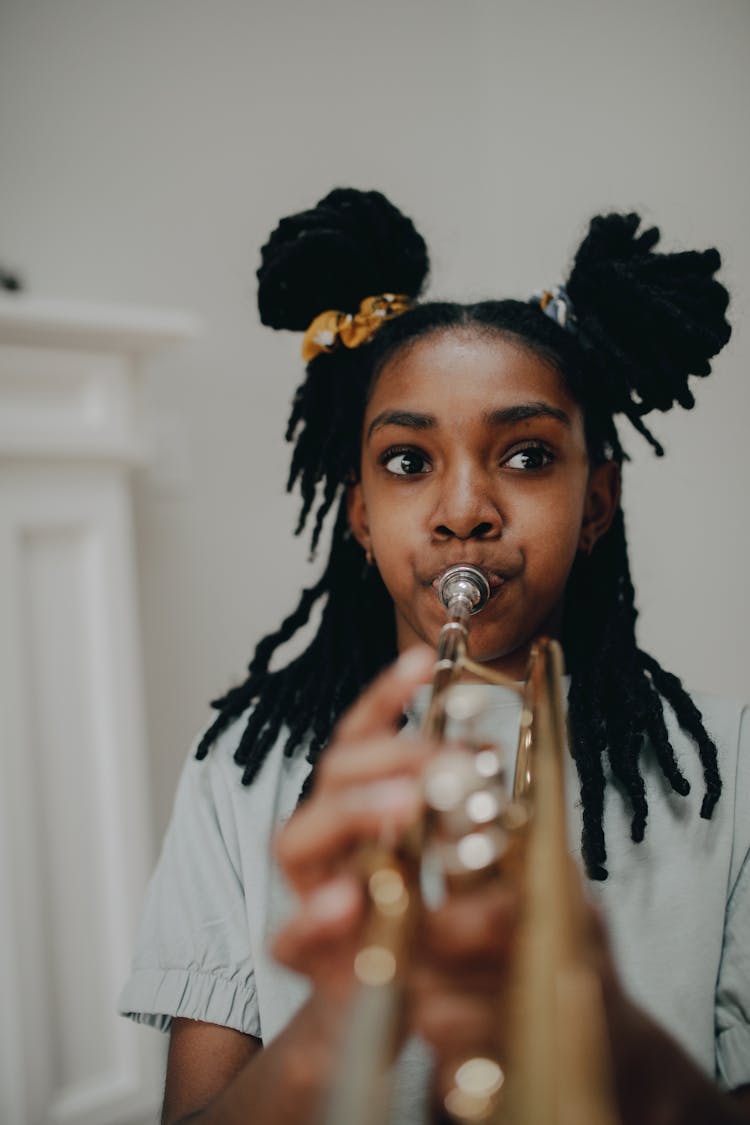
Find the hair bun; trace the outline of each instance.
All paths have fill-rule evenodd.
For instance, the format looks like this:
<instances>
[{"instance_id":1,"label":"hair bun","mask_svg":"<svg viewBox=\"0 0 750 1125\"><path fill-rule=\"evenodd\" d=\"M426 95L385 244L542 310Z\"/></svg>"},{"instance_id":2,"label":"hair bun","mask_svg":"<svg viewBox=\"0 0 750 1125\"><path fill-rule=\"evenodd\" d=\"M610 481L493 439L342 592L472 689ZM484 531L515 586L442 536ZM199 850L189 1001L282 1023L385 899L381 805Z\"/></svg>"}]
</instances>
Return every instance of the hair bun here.
<instances>
[{"instance_id":1,"label":"hair bun","mask_svg":"<svg viewBox=\"0 0 750 1125\"><path fill-rule=\"evenodd\" d=\"M725 345L732 331L724 316L728 302L727 290L713 277L722 262L717 250L664 253L654 251L661 235L656 227L639 232L640 216L631 213L595 216L578 251L566 288L573 304L583 342L599 354L600 375L606 387L610 410L624 412L634 421L654 409L667 410L676 402L688 409L695 403L687 382L689 375L705 376L710 373L709 359ZM637 425L649 437L645 427Z\"/></svg>"},{"instance_id":2,"label":"hair bun","mask_svg":"<svg viewBox=\"0 0 750 1125\"><path fill-rule=\"evenodd\" d=\"M425 243L411 222L379 192L339 188L332 191L312 209L282 219L262 251L262 262L257 274L259 282L258 305L262 322L270 327L304 331L316 315L329 308L355 313L362 298L386 292L400 293L417 297L428 273L429 264Z\"/></svg>"}]
</instances>

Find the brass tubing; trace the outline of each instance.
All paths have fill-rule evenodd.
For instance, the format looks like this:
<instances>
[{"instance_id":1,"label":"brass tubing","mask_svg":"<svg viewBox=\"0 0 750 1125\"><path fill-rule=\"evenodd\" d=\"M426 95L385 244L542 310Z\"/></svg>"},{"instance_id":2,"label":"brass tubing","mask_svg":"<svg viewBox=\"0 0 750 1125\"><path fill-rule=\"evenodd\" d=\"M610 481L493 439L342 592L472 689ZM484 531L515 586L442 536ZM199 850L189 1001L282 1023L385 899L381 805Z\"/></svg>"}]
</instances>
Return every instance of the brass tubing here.
<instances>
[{"instance_id":1,"label":"brass tubing","mask_svg":"<svg viewBox=\"0 0 750 1125\"><path fill-rule=\"evenodd\" d=\"M358 985L343 1046L340 1070L324 1125L383 1125L388 1118L389 1076L404 1022L402 980L409 961L416 921L421 909L419 868L425 846L437 847L446 859L445 882L452 894L487 877L513 879L518 887L521 914L511 967L509 1007L501 1016L509 1047L507 1058L467 1058L456 1067L455 1084L445 1100L445 1109L456 1122L489 1125L617 1125L601 985L588 957L588 933L582 879L569 855L564 783L567 741L561 693L562 653L557 642L543 638L533 647L526 683L521 686L471 660L466 652L470 616L482 608L492 592L485 575L474 567L455 567L444 573L437 589L449 616L440 635L431 693L421 733L437 742L443 741L447 718L446 699L451 688L466 671L487 682L504 684L523 694L512 799L485 833L460 827L456 836L439 837L443 827L461 823L460 792L487 805L497 798L498 775L478 779L480 757L439 751L425 781L425 812L397 847L371 847L360 856L367 889L368 913L364 941L354 964Z\"/></svg>"},{"instance_id":2,"label":"brass tubing","mask_svg":"<svg viewBox=\"0 0 750 1125\"><path fill-rule=\"evenodd\" d=\"M419 859L425 831L425 818L421 818L397 849L373 847L365 849L359 860L365 870L368 913L364 941L354 965L358 983L342 1048L341 1063L325 1118L326 1125L381 1125L386 1120L389 1095L389 1074L400 1029L402 1000L400 981L409 952L409 941L420 907L419 882ZM491 594L488 580L480 569L468 566L455 566L442 574L437 593L449 616L441 630L429 704L421 734L437 742L443 738L446 720L444 703L446 692L460 675L465 655L469 616L482 609ZM405 889L405 896L397 912L378 899L377 880L400 879Z\"/></svg>"}]
</instances>

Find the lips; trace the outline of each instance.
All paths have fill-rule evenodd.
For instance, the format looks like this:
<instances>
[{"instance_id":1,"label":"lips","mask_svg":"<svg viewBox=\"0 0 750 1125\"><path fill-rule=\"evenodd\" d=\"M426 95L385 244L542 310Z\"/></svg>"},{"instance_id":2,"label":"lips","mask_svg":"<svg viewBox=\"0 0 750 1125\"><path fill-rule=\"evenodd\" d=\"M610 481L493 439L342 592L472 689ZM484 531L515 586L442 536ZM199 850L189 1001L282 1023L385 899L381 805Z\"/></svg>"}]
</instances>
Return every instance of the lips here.
<instances>
[{"instance_id":1,"label":"lips","mask_svg":"<svg viewBox=\"0 0 750 1125\"><path fill-rule=\"evenodd\" d=\"M448 569L452 569L455 565L470 565L478 567L486 577L489 583L491 591L493 592L500 588L505 582L506 578L497 571L479 564L475 563L468 564L463 561L459 563L454 563L442 568L436 575L425 584L429 584L437 594L439 584L442 577Z\"/></svg>"}]
</instances>

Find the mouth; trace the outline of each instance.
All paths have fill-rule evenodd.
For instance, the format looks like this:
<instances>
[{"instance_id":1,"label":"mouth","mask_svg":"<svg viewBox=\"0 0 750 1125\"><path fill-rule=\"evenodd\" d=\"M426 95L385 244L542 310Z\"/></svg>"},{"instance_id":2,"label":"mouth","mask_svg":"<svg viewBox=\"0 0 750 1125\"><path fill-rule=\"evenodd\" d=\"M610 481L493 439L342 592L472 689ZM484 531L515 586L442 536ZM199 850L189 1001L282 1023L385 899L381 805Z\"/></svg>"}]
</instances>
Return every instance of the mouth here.
<instances>
[{"instance_id":1,"label":"mouth","mask_svg":"<svg viewBox=\"0 0 750 1125\"><path fill-rule=\"evenodd\" d=\"M462 565L471 565L482 571L488 582L490 587L490 598L505 584L507 578L497 571L481 565L472 563ZM435 575L429 579L425 584L430 586L437 596L440 580L447 570L458 564L451 564L451 567L444 567Z\"/></svg>"}]
</instances>

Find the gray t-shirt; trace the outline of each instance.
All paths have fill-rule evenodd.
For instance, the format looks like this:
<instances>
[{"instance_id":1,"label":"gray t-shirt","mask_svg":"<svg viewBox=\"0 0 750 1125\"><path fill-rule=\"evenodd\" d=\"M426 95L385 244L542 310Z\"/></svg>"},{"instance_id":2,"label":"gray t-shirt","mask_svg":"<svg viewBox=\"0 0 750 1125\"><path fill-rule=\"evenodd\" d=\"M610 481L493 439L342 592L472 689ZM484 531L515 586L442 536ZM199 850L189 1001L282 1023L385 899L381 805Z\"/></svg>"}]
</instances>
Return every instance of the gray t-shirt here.
<instances>
[{"instance_id":1,"label":"gray t-shirt","mask_svg":"<svg viewBox=\"0 0 750 1125\"><path fill-rule=\"evenodd\" d=\"M697 753L665 705L665 715L679 765L692 787L687 799L672 793L648 748L642 759L649 809L645 840L636 846L630 839L630 812L617 783L608 774L605 810L608 880L587 885L605 913L621 977L632 998L670 1031L704 1070L729 1088L750 1082L750 720L740 705L706 696L694 697L718 748L723 791L710 822L699 817L704 782ZM308 767L302 752L288 759L277 742L252 785L245 788L233 754L245 723L241 718L220 737L205 761L187 760L179 786L173 816L147 894L132 971L119 1001L122 1013L166 1031L175 1015L228 1026L269 1042L286 1024L307 995L307 982L271 960L268 941L292 908L291 896L270 853L273 835L294 810ZM519 713L517 697L501 688L484 687L488 702L487 722L506 747L515 747ZM571 853L580 856L581 817L578 779L573 761L569 761L567 783Z\"/></svg>"}]
</instances>

